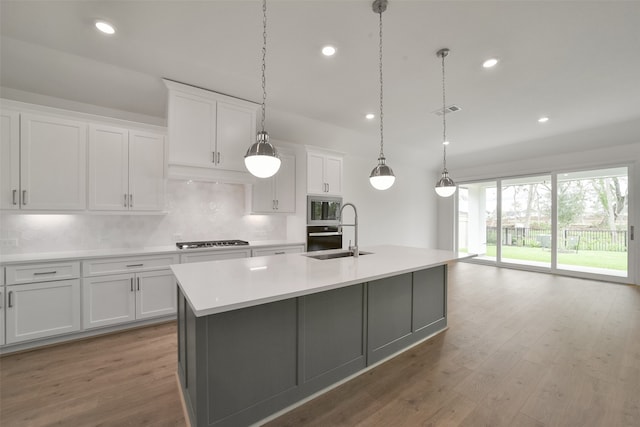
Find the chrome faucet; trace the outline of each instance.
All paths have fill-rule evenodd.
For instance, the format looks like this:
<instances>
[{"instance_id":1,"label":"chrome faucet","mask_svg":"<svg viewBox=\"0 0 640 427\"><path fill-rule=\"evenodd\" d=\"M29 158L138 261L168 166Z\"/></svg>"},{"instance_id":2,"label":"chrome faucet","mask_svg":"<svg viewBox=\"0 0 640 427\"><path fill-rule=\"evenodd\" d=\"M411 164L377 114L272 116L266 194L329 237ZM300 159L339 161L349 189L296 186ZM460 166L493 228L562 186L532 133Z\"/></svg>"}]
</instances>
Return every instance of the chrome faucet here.
<instances>
[{"instance_id":1,"label":"chrome faucet","mask_svg":"<svg viewBox=\"0 0 640 427\"><path fill-rule=\"evenodd\" d=\"M355 205L351 203L344 203L341 207L339 214L339 228L341 232L341 227L346 226L353 226L355 230L355 245L353 246L349 245L349 250L355 258L359 256L358 241L358 217L357 210ZM354 220L354 224L343 224L342 219L342 212L346 206L350 206L353 208L355 217Z\"/></svg>"}]
</instances>

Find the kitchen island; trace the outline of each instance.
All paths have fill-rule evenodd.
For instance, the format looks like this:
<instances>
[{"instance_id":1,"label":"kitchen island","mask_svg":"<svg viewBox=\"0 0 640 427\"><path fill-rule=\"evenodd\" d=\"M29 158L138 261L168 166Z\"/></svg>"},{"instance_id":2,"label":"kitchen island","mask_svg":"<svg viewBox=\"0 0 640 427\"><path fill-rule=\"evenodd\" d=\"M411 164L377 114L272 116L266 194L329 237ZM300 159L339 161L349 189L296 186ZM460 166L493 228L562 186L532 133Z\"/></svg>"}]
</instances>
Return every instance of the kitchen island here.
<instances>
[{"instance_id":1,"label":"kitchen island","mask_svg":"<svg viewBox=\"0 0 640 427\"><path fill-rule=\"evenodd\" d=\"M178 374L188 415L192 426L234 426L254 423L366 369L395 354L445 329L447 324L447 263L468 257L454 252L394 246L377 246L366 249L371 253L353 257L319 260L300 254L219 261L171 266L178 283Z\"/></svg>"}]
</instances>

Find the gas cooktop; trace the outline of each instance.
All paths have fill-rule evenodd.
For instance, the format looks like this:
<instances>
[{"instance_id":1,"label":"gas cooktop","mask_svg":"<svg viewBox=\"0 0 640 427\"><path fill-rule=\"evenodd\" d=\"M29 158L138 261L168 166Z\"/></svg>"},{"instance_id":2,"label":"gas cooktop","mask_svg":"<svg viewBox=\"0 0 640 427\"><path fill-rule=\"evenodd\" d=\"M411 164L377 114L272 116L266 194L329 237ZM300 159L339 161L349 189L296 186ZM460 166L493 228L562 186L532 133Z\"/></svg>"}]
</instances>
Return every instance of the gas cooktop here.
<instances>
[{"instance_id":1,"label":"gas cooktop","mask_svg":"<svg viewBox=\"0 0 640 427\"><path fill-rule=\"evenodd\" d=\"M249 245L249 242L241 240L215 240L213 241L205 241L183 242L177 242L176 245L178 249L208 248L209 247L219 247L240 246Z\"/></svg>"}]
</instances>

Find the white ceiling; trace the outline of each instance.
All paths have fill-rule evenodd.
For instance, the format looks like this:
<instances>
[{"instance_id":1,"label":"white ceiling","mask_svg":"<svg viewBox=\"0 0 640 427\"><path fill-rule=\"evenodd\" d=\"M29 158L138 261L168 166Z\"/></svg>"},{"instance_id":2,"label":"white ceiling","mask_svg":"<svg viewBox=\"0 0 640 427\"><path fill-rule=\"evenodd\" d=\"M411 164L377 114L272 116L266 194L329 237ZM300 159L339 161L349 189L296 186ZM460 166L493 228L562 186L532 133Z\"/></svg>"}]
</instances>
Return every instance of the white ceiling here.
<instances>
[{"instance_id":1,"label":"white ceiling","mask_svg":"<svg viewBox=\"0 0 640 427\"><path fill-rule=\"evenodd\" d=\"M566 149L640 141L640 1L412 1L390 0L384 20L384 110L385 148L401 143L406 148L441 147L441 118L431 113L441 107L441 67L435 51L445 46L452 50L447 60L447 104L458 104L463 110L448 116L449 155L481 159L489 153L535 151L536 147L566 145ZM168 78L257 102L261 101L260 68L262 37L261 1L0 1L1 46L0 83L3 87L164 118L167 92L160 78ZM378 49L378 15L371 10L371 1L268 0L267 107L267 131L287 140L287 129L269 129L269 107L364 133L378 142L379 122L364 120L365 113L379 110ZM91 26L97 17L113 22L119 31L111 38L100 34ZM339 51L332 59L321 56L320 49L326 43L334 44ZM501 59L497 68L484 70L481 62L492 55ZM551 118L544 126L536 121L541 114Z\"/></svg>"}]
</instances>

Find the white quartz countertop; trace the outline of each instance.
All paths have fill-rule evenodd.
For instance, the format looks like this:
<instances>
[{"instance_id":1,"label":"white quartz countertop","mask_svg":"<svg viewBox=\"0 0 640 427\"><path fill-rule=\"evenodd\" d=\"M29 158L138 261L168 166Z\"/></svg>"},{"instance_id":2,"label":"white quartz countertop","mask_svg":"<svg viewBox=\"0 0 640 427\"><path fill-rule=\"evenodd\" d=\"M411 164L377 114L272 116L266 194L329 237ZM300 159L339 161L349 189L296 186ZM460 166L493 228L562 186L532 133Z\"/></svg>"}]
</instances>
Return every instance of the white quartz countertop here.
<instances>
[{"instance_id":1,"label":"white quartz countertop","mask_svg":"<svg viewBox=\"0 0 640 427\"><path fill-rule=\"evenodd\" d=\"M277 246L296 245L304 245L305 243L301 241L273 240L265 241L249 241L249 246L231 246L213 247L193 249L177 249L176 245L150 247L85 250L53 252L29 253L22 254L0 255L0 265L5 264L35 262L59 261L63 260L129 256L161 254L172 253L179 254L192 253L204 251L224 251L233 250L265 248Z\"/></svg>"},{"instance_id":2,"label":"white quartz countertop","mask_svg":"<svg viewBox=\"0 0 640 427\"><path fill-rule=\"evenodd\" d=\"M204 316L310 294L433 267L473 256L449 251L386 245L365 248L362 250L373 253L355 258L349 257L324 260L313 259L301 254L291 254L175 265L171 267L180 287L196 316Z\"/></svg>"}]
</instances>

